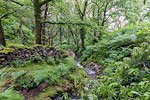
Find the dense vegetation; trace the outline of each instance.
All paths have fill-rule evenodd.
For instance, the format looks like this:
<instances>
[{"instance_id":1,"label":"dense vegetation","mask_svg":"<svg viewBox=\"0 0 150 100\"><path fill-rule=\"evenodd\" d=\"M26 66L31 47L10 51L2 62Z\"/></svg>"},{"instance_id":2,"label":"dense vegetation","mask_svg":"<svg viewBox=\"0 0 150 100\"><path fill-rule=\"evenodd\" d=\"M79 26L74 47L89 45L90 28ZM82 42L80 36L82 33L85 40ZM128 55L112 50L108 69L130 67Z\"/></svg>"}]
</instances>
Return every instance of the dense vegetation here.
<instances>
[{"instance_id":1,"label":"dense vegetation","mask_svg":"<svg viewBox=\"0 0 150 100\"><path fill-rule=\"evenodd\" d=\"M60 97L66 100L70 98L80 98L84 100L149 100L150 98L150 42L150 10L149 6L150 2L147 0L1 0L0 3L0 100L28 100L32 99L39 100L55 100L55 98ZM86 69L94 66L88 66L91 62L101 70L96 73L97 78L91 78ZM84 68L79 68L79 64L83 65ZM47 56L48 52L52 56ZM93 68L92 68L92 71L97 71ZM34 50L36 48L39 50Z\"/></svg>"}]
</instances>

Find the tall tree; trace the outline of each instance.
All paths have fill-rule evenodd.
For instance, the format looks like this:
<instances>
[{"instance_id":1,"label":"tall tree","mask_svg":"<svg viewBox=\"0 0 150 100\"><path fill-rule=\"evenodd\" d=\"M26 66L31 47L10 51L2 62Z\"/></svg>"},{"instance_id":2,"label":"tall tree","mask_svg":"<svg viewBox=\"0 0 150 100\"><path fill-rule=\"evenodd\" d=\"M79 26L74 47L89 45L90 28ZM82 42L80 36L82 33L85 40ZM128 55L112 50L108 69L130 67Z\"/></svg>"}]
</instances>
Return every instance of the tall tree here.
<instances>
[{"instance_id":1,"label":"tall tree","mask_svg":"<svg viewBox=\"0 0 150 100\"><path fill-rule=\"evenodd\" d=\"M4 33L4 32L2 24L2 19L0 19L0 44L3 44L1 45L6 46L5 38Z\"/></svg>"},{"instance_id":2,"label":"tall tree","mask_svg":"<svg viewBox=\"0 0 150 100\"><path fill-rule=\"evenodd\" d=\"M43 0L45 1L37 0L33 0L34 8L35 24L35 30L36 44L42 44L42 33L41 35L42 30L42 26L41 19L42 21L41 16L42 10L41 9L43 5L49 3L50 1L54 1L52 0Z\"/></svg>"},{"instance_id":3,"label":"tall tree","mask_svg":"<svg viewBox=\"0 0 150 100\"><path fill-rule=\"evenodd\" d=\"M1 45L6 46L6 44L4 32L2 24L2 19L15 12L11 12L11 13L4 14L4 15L0 17L0 44L3 44Z\"/></svg>"},{"instance_id":4,"label":"tall tree","mask_svg":"<svg viewBox=\"0 0 150 100\"><path fill-rule=\"evenodd\" d=\"M76 8L78 12L78 14L80 18L81 21L84 21L84 17L86 16L86 12L88 4L88 0L85 0L83 4L83 11L81 8L79 4L79 1L78 0L74 0L76 1ZM84 41L86 33L86 31L83 25L82 27L81 25L80 30L80 35L82 47L82 50L85 50L85 45Z\"/></svg>"},{"instance_id":5,"label":"tall tree","mask_svg":"<svg viewBox=\"0 0 150 100\"><path fill-rule=\"evenodd\" d=\"M24 46L24 35L22 29L22 16L20 12L19 15L19 25L20 23L19 28L20 34L22 43Z\"/></svg>"}]
</instances>

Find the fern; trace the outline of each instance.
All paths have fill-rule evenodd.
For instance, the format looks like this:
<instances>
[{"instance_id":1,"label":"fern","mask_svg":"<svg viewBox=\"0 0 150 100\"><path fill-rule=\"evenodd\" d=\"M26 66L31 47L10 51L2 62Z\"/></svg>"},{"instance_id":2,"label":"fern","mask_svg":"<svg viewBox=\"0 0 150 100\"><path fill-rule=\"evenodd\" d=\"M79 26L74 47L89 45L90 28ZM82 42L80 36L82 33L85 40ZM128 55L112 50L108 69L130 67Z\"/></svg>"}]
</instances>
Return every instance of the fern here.
<instances>
[{"instance_id":1,"label":"fern","mask_svg":"<svg viewBox=\"0 0 150 100\"><path fill-rule=\"evenodd\" d=\"M47 57L46 59L46 63L49 64L55 65L56 64L55 60L51 59L53 58Z\"/></svg>"},{"instance_id":2,"label":"fern","mask_svg":"<svg viewBox=\"0 0 150 100\"><path fill-rule=\"evenodd\" d=\"M16 71L18 72L13 72L12 75L13 79L15 80L19 77L23 75L25 72L26 71Z\"/></svg>"},{"instance_id":3,"label":"fern","mask_svg":"<svg viewBox=\"0 0 150 100\"><path fill-rule=\"evenodd\" d=\"M49 77L48 74L49 73L43 73L39 72L39 75L38 73L35 77L34 75L33 82L37 85L38 85L42 82L44 82L42 81L48 82Z\"/></svg>"},{"instance_id":4,"label":"fern","mask_svg":"<svg viewBox=\"0 0 150 100\"><path fill-rule=\"evenodd\" d=\"M10 88L3 91L0 90L0 100L24 100L24 98L19 95L20 94L11 88L13 87Z\"/></svg>"}]
</instances>

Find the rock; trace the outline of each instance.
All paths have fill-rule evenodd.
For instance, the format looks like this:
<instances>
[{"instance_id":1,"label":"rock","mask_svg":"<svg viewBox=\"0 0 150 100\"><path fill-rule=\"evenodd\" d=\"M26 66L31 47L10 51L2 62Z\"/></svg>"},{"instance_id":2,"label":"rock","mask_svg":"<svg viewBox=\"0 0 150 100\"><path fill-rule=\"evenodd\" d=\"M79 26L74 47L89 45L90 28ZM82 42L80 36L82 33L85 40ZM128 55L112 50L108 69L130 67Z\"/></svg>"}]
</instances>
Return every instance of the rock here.
<instances>
[{"instance_id":1,"label":"rock","mask_svg":"<svg viewBox=\"0 0 150 100\"><path fill-rule=\"evenodd\" d=\"M92 62L91 61L88 65L87 63L87 68L89 68L89 69L94 71L99 72L102 70L102 66Z\"/></svg>"}]
</instances>

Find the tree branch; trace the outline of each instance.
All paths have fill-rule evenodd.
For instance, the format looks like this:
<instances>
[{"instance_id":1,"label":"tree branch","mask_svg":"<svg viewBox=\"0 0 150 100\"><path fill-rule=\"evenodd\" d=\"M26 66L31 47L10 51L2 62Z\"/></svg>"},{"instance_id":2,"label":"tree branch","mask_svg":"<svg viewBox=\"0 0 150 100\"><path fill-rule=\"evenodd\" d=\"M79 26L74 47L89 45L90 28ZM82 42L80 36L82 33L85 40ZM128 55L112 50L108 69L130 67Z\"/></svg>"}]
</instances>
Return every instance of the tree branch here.
<instances>
[{"instance_id":1,"label":"tree branch","mask_svg":"<svg viewBox=\"0 0 150 100\"><path fill-rule=\"evenodd\" d=\"M21 6L25 6L24 5L16 1L12 0L9 0L12 2Z\"/></svg>"},{"instance_id":2,"label":"tree branch","mask_svg":"<svg viewBox=\"0 0 150 100\"><path fill-rule=\"evenodd\" d=\"M16 11L12 12L6 14L1 17L0 16L0 20L9 15L16 12Z\"/></svg>"},{"instance_id":3,"label":"tree branch","mask_svg":"<svg viewBox=\"0 0 150 100\"><path fill-rule=\"evenodd\" d=\"M92 26L90 24L83 22L68 22L70 21L66 22L60 22L48 21L44 21L46 22L42 22L42 24L48 23L49 24L59 24L63 25L67 24L76 25L81 25Z\"/></svg>"},{"instance_id":4,"label":"tree branch","mask_svg":"<svg viewBox=\"0 0 150 100\"><path fill-rule=\"evenodd\" d=\"M88 6L88 0L85 1L84 9L82 15L82 17L85 15L87 6Z\"/></svg>"},{"instance_id":5,"label":"tree branch","mask_svg":"<svg viewBox=\"0 0 150 100\"><path fill-rule=\"evenodd\" d=\"M80 17L81 19L83 14L82 12L78 2L78 0L74 0L76 1L76 7L78 11L78 13Z\"/></svg>"},{"instance_id":6,"label":"tree branch","mask_svg":"<svg viewBox=\"0 0 150 100\"><path fill-rule=\"evenodd\" d=\"M55 1L53 0L45 0L39 4L39 6L43 6L43 5L52 1Z\"/></svg>"}]
</instances>

